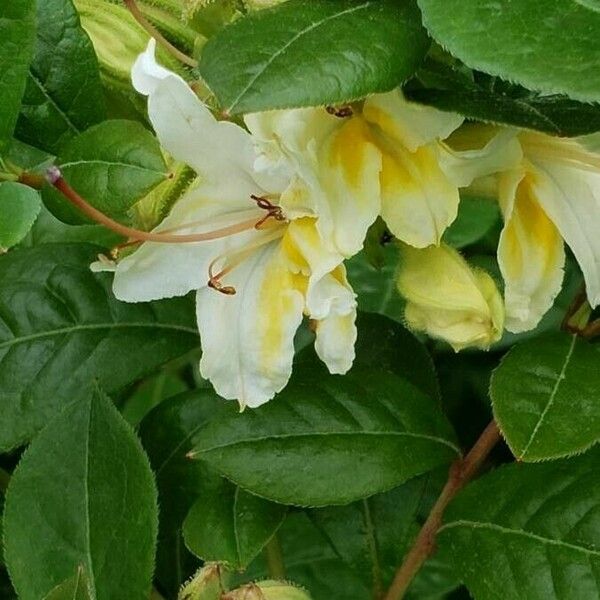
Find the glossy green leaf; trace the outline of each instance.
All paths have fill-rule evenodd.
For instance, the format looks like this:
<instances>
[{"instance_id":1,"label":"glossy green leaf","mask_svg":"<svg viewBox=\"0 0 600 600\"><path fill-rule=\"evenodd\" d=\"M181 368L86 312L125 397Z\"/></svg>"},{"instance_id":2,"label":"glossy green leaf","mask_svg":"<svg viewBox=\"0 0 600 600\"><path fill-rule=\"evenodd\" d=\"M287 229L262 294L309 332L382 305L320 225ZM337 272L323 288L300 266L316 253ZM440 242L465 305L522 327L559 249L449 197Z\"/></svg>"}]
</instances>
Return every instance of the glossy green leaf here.
<instances>
[{"instance_id":1,"label":"glossy green leaf","mask_svg":"<svg viewBox=\"0 0 600 600\"><path fill-rule=\"evenodd\" d=\"M81 565L78 567L75 575L57 586L43 599L45 600L93 600L90 594L89 582L84 569Z\"/></svg>"},{"instance_id":2,"label":"glossy green leaf","mask_svg":"<svg viewBox=\"0 0 600 600\"><path fill-rule=\"evenodd\" d=\"M0 247L9 248L15 245L23 239L31 228L41 208L41 200L38 192L27 186L17 183L5 182L0 184Z\"/></svg>"},{"instance_id":3,"label":"glossy green leaf","mask_svg":"<svg viewBox=\"0 0 600 600\"><path fill-rule=\"evenodd\" d=\"M186 549L183 542L182 525L189 510L205 486L217 486L221 478L202 462L189 460L186 455L192 448L192 436L222 409L225 404L214 392L207 390L196 390L163 401L145 417L140 426L140 436L156 476L159 495L160 517L156 575L165 590L175 597L181 586L197 567L197 563Z\"/></svg>"},{"instance_id":4,"label":"glossy green leaf","mask_svg":"<svg viewBox=\"0 0 600 600\"><path fill-rule=\"evenodd\" d=\"M123 217L127 210L167 177L167 170L158 141L150 132L139 123L123 120L106 121L87 130L64 145L58 157L58 163L66 181L89 202L104 213L117 218ZM66 222L74 224L90 222L51 186L44 188L44 202L57 217Z\"/></svg>"},{"instance_id":5,"label":"glossy green leaf","mask_svg":"<svg viewBox=\"0 0 600 600\"><path fill-rule=\"evenodd\" d=\"M528 88L552 94L562 93L580 101L600 101L600 72L597 67L600 54L600 12L595 0L531 0L484 2L477 0L418 0L425 25L434 39L470 67L519 83Z\"/></svg>"},{"instance_id":6,"label":"glossy green leaf","mask_svg":"<svg viewBox=\"0 0 600 600\"><path fill-rule=\"evenodd\" d=\"M127 304L116 301L111 290L111 276L105 273L93 274L88 267L102 249L84 244L50 244L28 249L12 251L0 258L0 403L3 409L0 424L0 448L5 450L27 442L65 403L87 396L95 379L109 393L117 392L167 361L184 354L199 344L193 317L193 308L186 299L177 299L149 304Z\"/></svg>"},{"instance_id":7,"label":"glossy green leaf","mask_svg":"<svg viewBox=\"0 0 600 600\"><path fill-rule=\"evenodd\" d=\"M423 508L425 492L430 480L426 475L412 480L393 490L346 506L311 510L309 514L311 519L323 533L337 553L365 583L373 592L373 597L381 597L384 590L388 588L396 571L419 529L418 519Z\"/></svg>"},{"instance_id":8,"label":"glossy green leaf","mask_svg":"<svg viewBox=\"0 0 600 600\"><path fill-rule=\"evenodd\" d=\"M317 506L348 503L392 488L415 476L452 460L458 453L451 429L435 402L407 381L384 370L355 369L343 378L314 374L310 368L303 368L277 398L260 408L240 414L234 407L219 419L210 423L196 435L192 457L206 462L243 488L262 497L288 504Z\"/></svg>"},{"instance_id":9,"label":"glossy green leaf","mask_svg":"<svg viewBox=\"0 0 600 600\"><path fill-rule=\"evenodd\" d=\"M597 449L577 458L536 465L514 464L502 467L467 487L450 506L438 537L439 548L451 557L457 572L476 600L564 600L597 598L600 593L600 455Z\"/></svg>"},{"instance_id":10,"label":"glossy green leaf","mask_svg":"<svg viewBox=\"0 0 600 600\"><path fill-rule=\"evenodd\" d=\"M35 0L12 0L3 3L0 7L0 99L0 151L4 150L12 134L17 121L22 98L25 88L29 66L33 56L35 41Z\"/></svg>"},{"instance_id":11,"label":"glossy green leaf","mask_svg":"<svg viewBox=\"0 0 600 600\"><path fill-rule=\"evenodd\" d=\"M17 137L23 141L50 152L57 151L66 140L78 134L105 117L104 99L97 60L92 44L80 25L79 17L71 0L37 0L37 37L35 55L31 65L17 128Z\"/></svg>"},{"instance_id":12,"label":"glossy green leaf","mask_svg":"<svg viewBox=\"0 0 600 600\"><path fill-rule=\"evenodd\" d=\"M548 335L528 341L516 346L509 352L493 375L490 390L496 419L512 451L519 460L534 461L561 457L583 452L600 439L600 377L597 372L600 361L600 348L576 336L563 333Z\"/></svg>"},{"instance_id":13,"label":"glossy green leaf","mask_svg":"<svg viewBox=\"0 0 600 600\"><path fill-rule=\"evenodd\" d=\"M106 397L97 391L69 406L38 435L24 455L11 480L7 495L4 521L6 560L12 580L21 600L38 600L71 577L81 565L89 578L90 597L100 600L119 598L147 598L150 590L157 528L157 502L154 482L148 461L137 438Z\"/></svg>"},{"instance_id":14,"label":"glossy green leaf","mask_svg":"<svg viewBox=\"0 0 600 600\"><path fill-rule=\"evenodd\" d=\"M225 480L220 478L216 486L204 486L184 523L184 536L187 547L196 555L206 561L225 562L233 568L239 570L245 569L258 554L277 530L285 517L287 507L270 502L246 492Z\"/></svg>"},{"instance_id":15,"label":"glossy green leaf","mask_svg":"<svg viewBox=\"0 0 600 600\"><path fill-rule=\"evenodd\" d=\"M496 202L485 198L480 198L465 196L461 198L457 218L444 233L444 242L459 249L466 247L478 241L486 235L498 221L500 217L500 212Z\"/></svg>"},{"instance_id":16,"label":"glossy green leaf","mask_svg":"<svg viewBox=\"0 0 600 600\"><path fill-rule=\"evenodd\" d=\"M268 109L340 103L360 98L370 93L388 91L414 74L430 44L421 24L419 11L414 0L314 0L310 2L291 0L273 8L248 14L216 34L204 47L199 68L201 75L217 97L226 112L234 114Z\"/></svg>"}]
</instances>

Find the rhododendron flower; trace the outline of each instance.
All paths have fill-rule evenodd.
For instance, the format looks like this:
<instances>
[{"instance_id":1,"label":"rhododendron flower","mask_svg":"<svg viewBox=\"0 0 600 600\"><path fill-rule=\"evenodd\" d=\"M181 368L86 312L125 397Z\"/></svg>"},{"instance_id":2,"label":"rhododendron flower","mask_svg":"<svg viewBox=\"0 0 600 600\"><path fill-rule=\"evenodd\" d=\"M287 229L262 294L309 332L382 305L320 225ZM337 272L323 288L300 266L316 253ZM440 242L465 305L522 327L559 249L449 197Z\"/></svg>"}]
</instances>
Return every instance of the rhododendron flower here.
<instances>
[{"instance_id":1,"label":"rhododendron flower","mask_svg":"<svg viewBox=\"0 0 600 600\"><path fill-rule=\"evenodd\" d=\"M457 251L446 244L420 249L404 246L397 281L398 290L406 299L405 317L408 325L415 330L425 332L433 337L447 341L457 351L470 346L487 349L503 335L504 311L502 298L492 277L483 270L471 267Z\"/></svg>"},{"instance_id":2,"label":"rhododendron flower","mask_svg":"<svg viewBox=\"0 0 600 600\"><path fill-rule=\"evenodd\" d=\"M324 246L312 208L290 214L280 200L284 194L293 195L285 163L272 170L256 170L255 145L249 132L230 122L218 122L182 79L156 63L153 40L133 68L134 87L148 98L148 115L165 150L197 171L199 182L176 203L170 214L155 231L183 234L215 232L212 240L193 243L167 243L147 242L117 264L113 288L118 299L134 302L181 295L197 289L197 317L203 352L200 367L202 375L211 381L219 395L253 407L264 403L285 386L291 373L294 350L293 337L305 314L315 322L316 351L332 373L345 373L351 366L354 356L356 300L346 278L342 255Z\"/></svg>"},{"instance_id":3,"label":"rhododendron flower","mask_svg":"<svg viewBox=\"0 0 600 600\"><path fill-rule=\"evenodd\" d=\"M270 111L246 116L246 123L257 141L262 154L256 166L267 171L285 162L298 182L281 197L288 214L305 213L319 215L317 227L331 248L347 256L360 250L368 228L380 214L392 233L403 242L418 248L439 244L446 229L456 218L460 199L459 188L467 186L477 177L506 164L503 139L492 138L484 147L457 155L443 140L461 125L463 117L407 101L400 89L388 93L372 95L363 102L338 109L310 108Z\"/></svg>"}]
</instances>

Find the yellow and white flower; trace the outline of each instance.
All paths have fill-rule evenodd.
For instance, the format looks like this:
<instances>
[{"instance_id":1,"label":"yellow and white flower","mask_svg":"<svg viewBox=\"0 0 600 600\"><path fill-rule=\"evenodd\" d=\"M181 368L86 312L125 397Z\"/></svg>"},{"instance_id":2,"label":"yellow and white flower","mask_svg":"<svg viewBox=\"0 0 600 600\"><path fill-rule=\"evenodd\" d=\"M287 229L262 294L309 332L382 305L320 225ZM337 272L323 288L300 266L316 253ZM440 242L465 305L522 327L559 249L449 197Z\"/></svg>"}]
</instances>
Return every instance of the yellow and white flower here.
<instances>
[{"instance_id":1,"label":"yellow and white flower","mask_svg":"<svg viewBox=\"0 0 600 600\"><path fill-rule=\"evenodd\" d=\"M397 281L398 290L406 299L405 317L408 325L414 330L424 332L433 337L447 341L457 351L470 346L487 349L503 335L504 311L502 298L492 277L483 270L472 268L456 250L445 244L424 249L416 249L409 246L403 246Z\"/></svg>"},{"instance_id":2,"label":"yellow and white flower","mask_svg":"<svg viewBox=\"0 0 600 600\"><path fill-rule=\"evenodd\" d=\"M342 255L324 245L311 207L290 215L279 201L281 194L291 194L286 163L270 170L256 171L255 145L249 132L230 122L218 122L181 78L155 62L153 41L134 65L132 77L135 88L148 97L148 114L163 147L177 160L186 163L199 174L199 182L176 203L168 217L154 231L214 235L212 240L193 243L172 243L147 242L117 264L114 282L115 295L124 301L135 302L186 294L197 289L197 316L203 351L200 367L202 375L211 381L220 396L254 407L266 402L285 386L291 374L294 335L305 313L316 325L316 351L332 373L345 373L351 366L354 356L356 300L346 278Z\"/></svg>"},{"instance_id":3,"label":"yellow and white flower","mask_svg":"<svg viewBox=\"0 0 600 600\"><path fill-rule=\"evenodd\" d=\"M518 136L524 154L519 168L501 174L498 179L499 199L505 222L498 250L498 260L505 282L505 298L507 314L507 329L514 332L526 331L535 327L550 308L561 288L565 261L564 240L575 256L584 275L589 302L594 307L600 304L600 237L598 233L600 222L600 156L587 150L575 140L557 138L538 133L524 132Z\"/></svg>"},{"instance_id":4,"label":"yellow and white flower","mask_svg":"<svg viewBox=\"0 0 600 600\"><path fill-rule=\"evenodd\" d=\"M339 109L312 108L272 111L246 116L246 124L258 142L261 153L257 166L266 170L284 163L291 167L297 184L281 197L287 214L318 214L318 229L333 249L348 257L360 250L368 228L380 214L392 233L403 242L418 248L439 244L445 229L456 219L459 202L459 188L467 186L476 178L506 163L503 139L492 138L481 148L458 155L443 141L462 124L463 117L407 101L400 89L386 93L373 95L361 103Z\"/></svg>"}]
</instances>

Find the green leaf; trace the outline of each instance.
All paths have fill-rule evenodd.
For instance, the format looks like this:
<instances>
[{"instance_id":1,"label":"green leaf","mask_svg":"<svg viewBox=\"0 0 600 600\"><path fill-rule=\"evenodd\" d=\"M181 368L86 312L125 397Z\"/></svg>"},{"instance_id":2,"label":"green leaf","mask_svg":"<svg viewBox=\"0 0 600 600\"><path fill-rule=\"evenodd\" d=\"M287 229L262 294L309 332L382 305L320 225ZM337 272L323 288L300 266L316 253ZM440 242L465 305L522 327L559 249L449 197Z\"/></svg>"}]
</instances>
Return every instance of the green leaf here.
<instances>
[{"instance_id":1,"label":"green leaf","mask_svg":"<svg viewBox=\"0 0 600 600\"><path fill-rule=\"evenodd\" d=\"M31 228L41 208L41 200L38 192L27 186L17 183L5 182L0 184L0 213L3 217L0 221L0 247L9 248L15 245L23 239Z\"/></svg>"},{"instance_id":2,"label":"green leaf","mask_svg":"<svg viewBox=\"0 0 600 600\"><path fill-rule=\"evenodd\" d=\"M145 417L140 426L140 436L156 476L160 508L159 539L157 549L157 577L166 591L175 596L180 587L198 566L183 544L182 525L189 510L204 487L208 485L216 486L221 478L202 462L189 460L186 455L192 448L192 436L224 407L225 402L209 390L197 390L164 400Z\"/></svg>"},{"instance_id":3,"label":"green leaf","mask_svg":"<svg viewBox=\"0 0 600 600\"><path fill-rule=\"evenodd\" d=\"M281 525L286 513L286 507L262 499L247 492L221 478L215 486L205 485L184 523L184 536L187 547L196 555L206 561L224 562L237 570L244 570L260 552Z\"/></svg>"},{"instance_id":4,"label":"green leaf","mask_svg":"<svg viewBox=\"0 0 600 600\"><path fill-rule=\"evenodd\" d=\"M216 34L204 47L199 68L201 74L228 114L235 114L268 109L341 103L360 98L371 93L391 90L413 74L428 49L429 41L421 25L419 10L413 0L314 0L310 2L291 0L276 7L248 14Z\"/></svg>"},{"instance_id":5,"label":"green leaf","mask_svg":"<svg viewBox=\"0 0 600 600\"><path fill-rule=\"evenodd\" d=\"M418 0L425 25L435 40L470 67L519 83L530 89L552 94L565 94L574 99L589 102L600 101L600 72L597 65L600 52L600 12L597 5L584 0L565 1L561 0L531 0L484 2L477 0Z\"/></svg>"},{"instance_id":6,"label":"green leaf","mask_svg":"<svg viewBox=\"0 0 600 600\"><path fill-rule=\"evenodd\" d=\"M444 242L459 249L466 247L482 239L494 226L498 221L500 217L500 212L497 203L488 199L465 196L461 198L457 218L444 233Z\"/></svg>"},{"instance_id":7,"label":"green leaf","mask_svg":"<svg viewBox=\"0 0 600 600\"><path fill-rule=\"evenodd\" d=\"M496 419L510 448L519 460L534 461L564 457L584 451L600 439L600 405L598 401L600 349L577 336L560 333L555 333L528 341L516 346L509 352L493 375L490 390Z\"/></svg>"},{"instance_id":8,"label":"green leaf","mask_svg":"<svg viewBox=\"0 0 600 600\"><path fill-rule=\"evenodd\" d=\"M405 380L383 370L357 369L342 378L315 374L309 367L300 370L280 395L261 408L241 414L233 407L218 420L211 422L196 435L192 457L205 461L241 487L262 497L286 504L317 506L348 503L392 488L415 476L452 460L458 453L451 429L434 401Z\"/></svg>"},{"instance_id":9,"label":"green leaf","mask_svg":"<svg viewBox=\"0 0 600 600\"><path fill-rule=\"evenodd\" d=\"M90 594L88 579L82 566L80 566L75 575L53 589L43 600L93 600Z\"/></svg>"},{"instance_id":10,"label":"green leaf","mask_svg":"<svg viewBox=\"0 0 600 600\"><path fill-rule=\"evenodd\" d=\"M7 495L4 521L6 560L13 583L22 600L38 600L73 575L81 565L89 577L90 596L99 600L118 598L147 598L151 582L157 525L157 498L152 473L146 457L137 438L106 397L96 390L86 398L73 403L38 435L24 455L11 480Z\"/></svg>"},{"instance_id":11,"label":"green leaf","mask_svg":"<svg viewBox=\"0 0 600 600\"><path fill-rule=\"evenodd\" d=\"M89 129L65 144L57 160L64 177L75 190L100 211L116 218L122 218L128 209L167 177L167 168L158 142L154 136L138 122L122 120L104 122ZM74 224L90 222L57 191L52 186L46 186L43 197L46 205L60 220Z\"/></svg>"},{"instance_id":12,"label":"green leaf","mask_svg":"<svg viewBox=\"0 0 600 600\"><path fill-rule=\"evenodd\" d=\"M440 549L452 559L457 572L476 600L490 600L500 598L504 600L561 600L596 598L600 595L600 533L598 526L600 518L600 453L596 448L585 455L572 459L537 465L517 464L502 467L467 487L450 506L438 537Z\"/></svg>"},{"instance_id":13,"label":"green leaf","mask_svg":"<svg viewBox=\"0 0 600 600\"><path fill-rule=\"evenodd\" d=\"M98 65L92 44L80 24L79 17L71 0L37 0L37 40L35 54L30 70L17 129L17 138L36 147L52 152L57 151L65 141L103 119L105 115L104 100Z\"/></svg>"},{"instance_id":14,"label":"green leaf","mask_svg":"<svg viewBox=\"0 0 600 600\"><path fill-rule=\"evenodd\" d=\"M412 90L408 95L411 100L437 108L444 111L456 112L468 118L485 122L516 126L541 131L549 134L561 136L579 136L600 131L600 105L577 102L561 95L541 95L530 92L526 96L512 97L504 93L492 92L482 89L465 89L455 90L433 89Z\"/></svg>"},{"instance_id":15,"label":"green leaf","mask_svg":"<svg viewBox=\"0 0 600 600\"><path fill-rule=\"evenodd\" d=\"M373 597L381 597L383 591L389 587L395 572L418 529L417 518L429 480L426 475L412 480L393 490L346 506L311 510L309 514L311 519L325 535L337 553L365 582L373 592Z\"/></svg>"},{"instance_id":16,"label":"green leaf","mask_svg":"<svg viewBox=\"0 0 600 600\"><path fill-rule=\"evenodd\" d=\"M3 2L0 8L0 95L2 99L0 105L0 151L3 151L13 133L17 120L26 83L29 66L33 56L35 41L35 0L12 0L8 2Z\"/></svg>"},{"instance_id":17,"label":"green leaf","mask_svg":"<svg viewBox=\"0 0 600 600\"><path fill-rule=\"evenodd\" d=\"M193 308L185 298L147 304L127 304L116 301L111 290L110 274L90 272L89 265L101 249L85 244L48 244L34 248L12 251L0 258L0 402L2 406L2 418L0 422L0 448L6 450L26 442L67 402L87 397L95 379L109 393L117 392L167 361L184 354L199 344L193 320Z\"/></svg>"}]
</instances>

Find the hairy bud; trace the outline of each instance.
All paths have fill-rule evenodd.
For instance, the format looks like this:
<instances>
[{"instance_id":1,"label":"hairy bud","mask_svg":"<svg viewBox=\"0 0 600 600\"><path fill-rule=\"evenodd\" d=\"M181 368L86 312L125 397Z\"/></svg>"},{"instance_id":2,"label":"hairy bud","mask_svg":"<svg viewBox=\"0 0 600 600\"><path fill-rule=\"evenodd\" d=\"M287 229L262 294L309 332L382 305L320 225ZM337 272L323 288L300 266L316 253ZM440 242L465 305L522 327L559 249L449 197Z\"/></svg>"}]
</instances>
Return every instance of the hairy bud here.
<instances>
[{"instance_id":1,"label":"hairy bud","mask_svg":"<svg viewBox=\"0 0 600 600\"><path fill-rule=\"evenodd\" d=\"M209 563L202 567L181 589L178 596L178 600L220 600L223 593L223 567L217 563Z\"/></svg>"},{"instance_id":2,"label":"hairy bud","mask_svg":"<svg viewBox=\"0 0 600 600\"><path fill-rule=\"evenodd\" d=\"M267 580L246 585L243 586L224 595L222 600L311 600L311 598L305 590L290 583L272 580Z\"/></svg>"}]
</instances>

